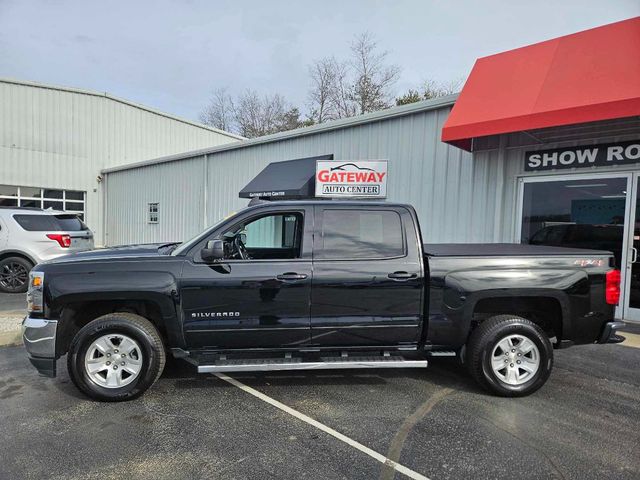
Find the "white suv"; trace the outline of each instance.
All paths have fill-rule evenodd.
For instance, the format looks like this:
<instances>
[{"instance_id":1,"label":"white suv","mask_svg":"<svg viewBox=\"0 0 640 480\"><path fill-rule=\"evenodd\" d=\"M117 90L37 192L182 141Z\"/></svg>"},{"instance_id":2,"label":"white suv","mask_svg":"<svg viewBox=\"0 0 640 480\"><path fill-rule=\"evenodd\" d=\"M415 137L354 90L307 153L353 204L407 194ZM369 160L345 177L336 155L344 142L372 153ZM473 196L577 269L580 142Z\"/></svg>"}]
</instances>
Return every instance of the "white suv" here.
<instances>
[{"instance_id":1,"label":"white suv","mask_svg":"<svg viewBox=\"0 0 640 480\"><path fill-rule=\"evenodd\" d=\"M13 293L26 292L28 285L28 273L34 265L56 257L94 248L93 234L77 215L48 209L30 208L0 207L0 292Z\"/></svg>"}]
</instances>

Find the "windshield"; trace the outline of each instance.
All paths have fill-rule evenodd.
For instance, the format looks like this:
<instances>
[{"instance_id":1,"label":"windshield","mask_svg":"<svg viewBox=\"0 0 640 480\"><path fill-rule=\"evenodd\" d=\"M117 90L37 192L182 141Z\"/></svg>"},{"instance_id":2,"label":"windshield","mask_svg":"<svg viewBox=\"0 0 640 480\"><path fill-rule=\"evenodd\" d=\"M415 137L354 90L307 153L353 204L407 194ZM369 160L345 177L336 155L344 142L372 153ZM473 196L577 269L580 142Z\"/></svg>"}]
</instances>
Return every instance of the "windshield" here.
<instances>
[{"instance_id":1,"label":"windshield","mask_svg":"<svg viewBox=\"0 0 640 480\"><path fill-rule=\"evenodd\" d=\"M231 214L220 220L202 232L201 232L189 240L181 244L171 252L171 255L177 256L183 254L200 241L211 232L233 215L235 215L235 212Z\"/></svg>"}]
</instances>

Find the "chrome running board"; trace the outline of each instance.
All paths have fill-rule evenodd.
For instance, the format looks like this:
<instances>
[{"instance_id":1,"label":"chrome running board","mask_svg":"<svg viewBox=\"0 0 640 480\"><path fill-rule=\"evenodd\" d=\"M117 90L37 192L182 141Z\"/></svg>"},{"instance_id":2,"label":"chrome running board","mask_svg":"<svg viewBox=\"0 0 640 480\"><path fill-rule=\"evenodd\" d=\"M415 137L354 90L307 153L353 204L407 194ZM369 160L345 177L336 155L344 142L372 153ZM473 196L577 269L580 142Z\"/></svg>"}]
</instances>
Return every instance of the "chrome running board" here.
<instances>
[{"instance_id":1,"label":"chrome running board","mask_svg":"<svg viewBox=\"0 0 640 480\"><path fill-rule=\"evenodd\" d=\"M398 356L373 357L331 357L321 358L317 361L305 361L299 358L269 359L216 360L214 364L197 366L197 373L230 372L272 371L283 370L306 370L384 368L427 368L428 360L408 360Z\"/></svg>"}]
</instances>

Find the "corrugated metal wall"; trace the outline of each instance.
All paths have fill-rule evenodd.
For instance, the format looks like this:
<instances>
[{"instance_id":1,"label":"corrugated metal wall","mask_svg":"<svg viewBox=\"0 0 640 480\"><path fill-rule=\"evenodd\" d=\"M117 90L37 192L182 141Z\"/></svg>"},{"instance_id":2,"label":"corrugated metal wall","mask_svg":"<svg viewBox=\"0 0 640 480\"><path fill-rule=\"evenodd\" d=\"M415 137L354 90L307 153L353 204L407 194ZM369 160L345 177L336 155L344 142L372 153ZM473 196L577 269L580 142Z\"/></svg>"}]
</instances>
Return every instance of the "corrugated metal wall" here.
<instances>
[{"instance_id":1,"label":"corrugated metal wall","mask_svg":"<svg viewBox=\"0 0 640 480\"><path fill-rule=\"evenodd\" d=\"M18 82L0 80L0 184L81 190L87 191L87 222L96 234L97 243L101 243L103 222L102 185L96 180L102 168L235 141L232 137L120 101L108 96Z\"/></svg>"},{"instance_id":2,"label":"corrugated metal wall","mask_svg":"<svg viewBox=\"0 0 640 480\"><path fill-rule=\"evenodd\" d=\"M509 201L502 189L495 186L505 179L504 164L494 152L478 167L469 153L441 142L440 137L442 126L450 110L448 106L328 131L212 153L193 158L109 173L107 203L108 232L107 243L111 245L138 242L184 240L245 205L248 201L238 198L238 192L263 168L271 162L332 153L336 160L361 159L387 159L389 163L388 200L413 204L418 211L426 242L488 242L502 240L504 203ZM143 221L149 201L160 201L159 223L155 225Z\"/></svg>"}]
</instances>

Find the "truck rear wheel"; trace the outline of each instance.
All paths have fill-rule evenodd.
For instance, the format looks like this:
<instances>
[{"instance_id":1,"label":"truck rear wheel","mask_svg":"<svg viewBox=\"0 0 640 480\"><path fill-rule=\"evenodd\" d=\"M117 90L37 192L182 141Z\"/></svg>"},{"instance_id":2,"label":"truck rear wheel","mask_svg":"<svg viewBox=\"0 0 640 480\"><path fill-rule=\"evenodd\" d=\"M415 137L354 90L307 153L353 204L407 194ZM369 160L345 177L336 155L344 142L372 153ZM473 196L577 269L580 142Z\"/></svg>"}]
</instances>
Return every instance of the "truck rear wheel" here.
<instances>
[{"instance_id":1,"label":"truck rear wheel","mask_svg":"<svg viewBox=\"0 0 640 480\"><path fill-rule=\"evenodd\" d=\"M67 358L68 371L73 382L81 391L90 397L102 401L123 401L133 399L143 394L160 376L164 368L166 358L163 343L158 332L152 323L140 316L129 313L111 313L98 318L85 325L75 336L70 346Z\"/></svg>"},{"instance_id":2,"label":"truck rear wheel","mask_svg":"<svg viewBox=\"0 0 640 480\"><path fill-rule=\"evenodd\" d=\"M473 331L468 342L466 363L471 374L480 385L495 394L507 397L525 396L537 391L547 380L553 367L553 348L547 336L539 326L529 320L513 315L499 315L486 320Z\"/></svg>"}]
</instances>

